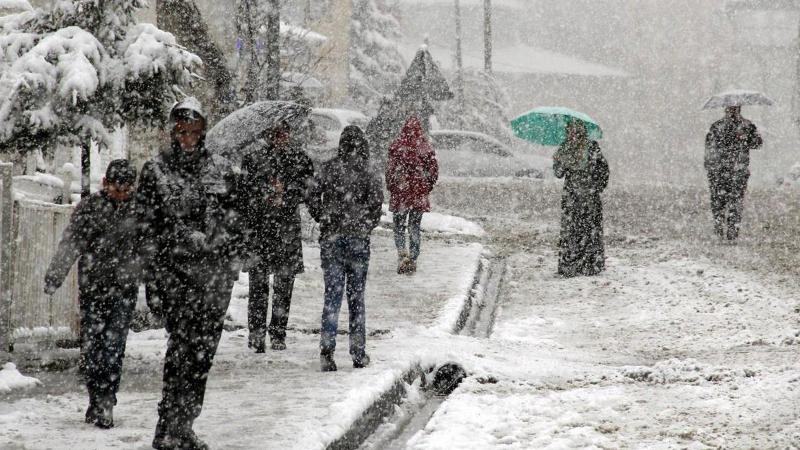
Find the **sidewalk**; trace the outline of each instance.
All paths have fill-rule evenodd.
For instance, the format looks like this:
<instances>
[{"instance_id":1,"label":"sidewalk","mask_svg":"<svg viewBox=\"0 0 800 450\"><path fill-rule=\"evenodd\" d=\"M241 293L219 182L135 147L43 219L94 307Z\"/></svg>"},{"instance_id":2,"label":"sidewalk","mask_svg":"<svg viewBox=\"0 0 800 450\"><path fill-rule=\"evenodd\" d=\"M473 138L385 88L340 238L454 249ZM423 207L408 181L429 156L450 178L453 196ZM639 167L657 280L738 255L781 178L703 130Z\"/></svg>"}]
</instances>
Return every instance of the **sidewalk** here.
<instances>
[{"instance_id":1,"label":"sidewalk","mask_svg":"<svg viewBox=\"0 0 800 450\"><path fill-rule=\"evenodd\" d=\"M370 404L415 364L434 364L448 358L452 349L448 343L449 331L471 287L483 248L477 244L464 244L453 238L425 239L418 273L413 277L396 275L396 253L388 233L382 232L374 236L367 294L367 349L373 365L363 370L353 370L348 352L348 336L338 336L336 357L339 373L319 372L318 345L323 286L317 246L306 248L306 272L297 278L290 317L286 351L256 355L247 348L247 329L224 332L209 380L203 413L195 424L195 431L214 448L321 449L342 435ZM166 341L163 329L130 334L119 403L115 410L115 428L105 432L82 422L87 400L85 390L77 387L59 395L38 395L0 404L0 449L149 448L157 418L156 409L160 398L161 368ZM247 277L244 273L234 289L230 312L235 324L246 325ZM347 330L347 308L343 304L339 330ZM58 382L75 384L71 371Z\"/></svg>"}]
</instances>

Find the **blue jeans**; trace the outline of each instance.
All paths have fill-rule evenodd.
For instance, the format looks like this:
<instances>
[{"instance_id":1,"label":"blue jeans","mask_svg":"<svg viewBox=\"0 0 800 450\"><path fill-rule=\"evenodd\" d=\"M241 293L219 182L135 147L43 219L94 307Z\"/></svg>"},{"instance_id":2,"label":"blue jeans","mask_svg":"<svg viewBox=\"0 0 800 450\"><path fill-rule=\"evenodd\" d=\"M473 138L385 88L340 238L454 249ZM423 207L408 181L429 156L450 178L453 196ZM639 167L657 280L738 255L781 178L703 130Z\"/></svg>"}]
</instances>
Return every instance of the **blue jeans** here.
<instances>
[{"instance_id":1,"label":"blue jeans","mask_svg":"<svg viewBox=\"0 0 800 450\"><path fill-rule=\"evenodd\" d=\"M408 228L409 240L409 256L415 262L418 258L420 253L421 241L421 223L423 212L419 211L409 210L410 211L396 212L393 215L394 231L394 239L398 252L404 252L406 249L406 228Z\"/></svg>"},{"instance_id":2,"label":"blue jeans","mask_svg":"<svg viewBox=\"0 0 800 450\"><path fill-rule=\"evenodd\" d=\"M343 295L346 289L349 311L349 334L350 354L354 360L361 359L365 354L366 331L365 326L365 305L364 296L370 256L370 241L368 237L348 236L337 236L321 242L320 253L325 285L324 306L321 321L321 333L320 348L322 353L333 353L335 349L338 321Z\"/></svg>"}]
</instances>

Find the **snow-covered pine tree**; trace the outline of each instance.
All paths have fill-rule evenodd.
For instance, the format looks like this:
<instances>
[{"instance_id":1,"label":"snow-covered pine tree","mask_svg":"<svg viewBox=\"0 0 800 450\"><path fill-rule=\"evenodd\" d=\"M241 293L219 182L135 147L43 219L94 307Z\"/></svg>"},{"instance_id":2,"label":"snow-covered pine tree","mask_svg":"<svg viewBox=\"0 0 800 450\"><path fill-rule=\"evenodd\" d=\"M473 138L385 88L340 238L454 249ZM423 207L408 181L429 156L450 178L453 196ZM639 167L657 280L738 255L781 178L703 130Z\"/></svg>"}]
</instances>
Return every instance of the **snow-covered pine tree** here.
<instances>
[{"instance_id":1,"label":"snow-covered pine tree","mask_svg":"<svg viewBox=\"0 0 800 450\"><path fill-rule=\"evenodd\" d=\"M401 36L400 25L383 0L353 0L350 60L350 94L354 102L367 113L374 113L380 104L382 98L391 94L396 89L405 70L405 65L398 46Z\"/></svg>"},{"instance_id":2,"label":"snow-covered pine tree","mask_svg":"<svg viewBox=\"0 0 800 450\"><path fill-rule=\"evenodd\" d=\"M135 22L134 12L143 6L142 0L61 0L48 10L33 9L0 18L0 149L25 153L33 149L53 150L57 144L87 147L90 139L102 145L109 144L110 131L125 124L150 126L162 124L166 107L180 95L180 88L190 83L193 71L201 62L199 58L176 44L174 37L151 24Z\"/></svg>"},{"instance_id":3,"label":"snow-covered pine tree","mask_svg":"<svg viewBox=\"0 0 800 450\"><path fill-rule=\"evenodd\" d=\"M464 74L464 112L460 111L459 102L443 102L436 114L440 127L451 129L460 129L485 133L507 143L513 139L513 133L509 126L510 121L508 108L510 100L506 92L493 75L482 70L467 70Z\"/></svg>"}]
</instances>

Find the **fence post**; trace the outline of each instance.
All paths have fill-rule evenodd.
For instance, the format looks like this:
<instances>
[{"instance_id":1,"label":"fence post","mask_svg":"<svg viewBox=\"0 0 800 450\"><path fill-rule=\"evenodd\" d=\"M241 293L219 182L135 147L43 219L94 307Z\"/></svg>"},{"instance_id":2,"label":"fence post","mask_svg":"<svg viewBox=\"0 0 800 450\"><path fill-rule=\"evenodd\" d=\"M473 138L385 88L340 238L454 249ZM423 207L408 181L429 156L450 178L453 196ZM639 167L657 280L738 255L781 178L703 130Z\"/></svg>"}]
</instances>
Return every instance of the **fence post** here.
<instances>
[{"instance_id":1,"label":"fence post","mask_svg":"<svg viewBox=\"0 0 800 450\"><path fill-rule=\"evenodd\" d=\"M12 188L13 164L9 163L0 163L0 352L10 351L12 330L11 317L13 282L12 272L13 268L13 237L12 233L13 219L13 210L14 206Z\"/></svg>"}]
</instances>

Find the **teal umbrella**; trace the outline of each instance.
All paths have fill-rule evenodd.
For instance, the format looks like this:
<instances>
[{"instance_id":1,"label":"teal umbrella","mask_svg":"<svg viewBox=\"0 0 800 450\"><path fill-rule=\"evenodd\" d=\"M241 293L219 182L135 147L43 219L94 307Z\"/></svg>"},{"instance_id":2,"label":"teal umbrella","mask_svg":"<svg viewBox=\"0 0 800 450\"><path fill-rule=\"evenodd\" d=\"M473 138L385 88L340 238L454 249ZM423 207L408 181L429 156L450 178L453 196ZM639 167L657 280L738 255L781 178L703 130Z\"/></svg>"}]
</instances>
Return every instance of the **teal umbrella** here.
<instances>
[{"instance_id":1,"label":"teal umbrella","mask_svg":"<svg viewBox=\"0 0 800 450\"><path fill-rule=\"evenodd\" d=\"M562 107L539 107L517 117L511 121L512 130L517 137L538 144L548 146L557 146L562 144L566 137L566 126L570 121L579 120L586 125L590 139L595 140L601 139L603 135L601 128L592 118L583 113Z\"/></svg>"}]
</instances>

